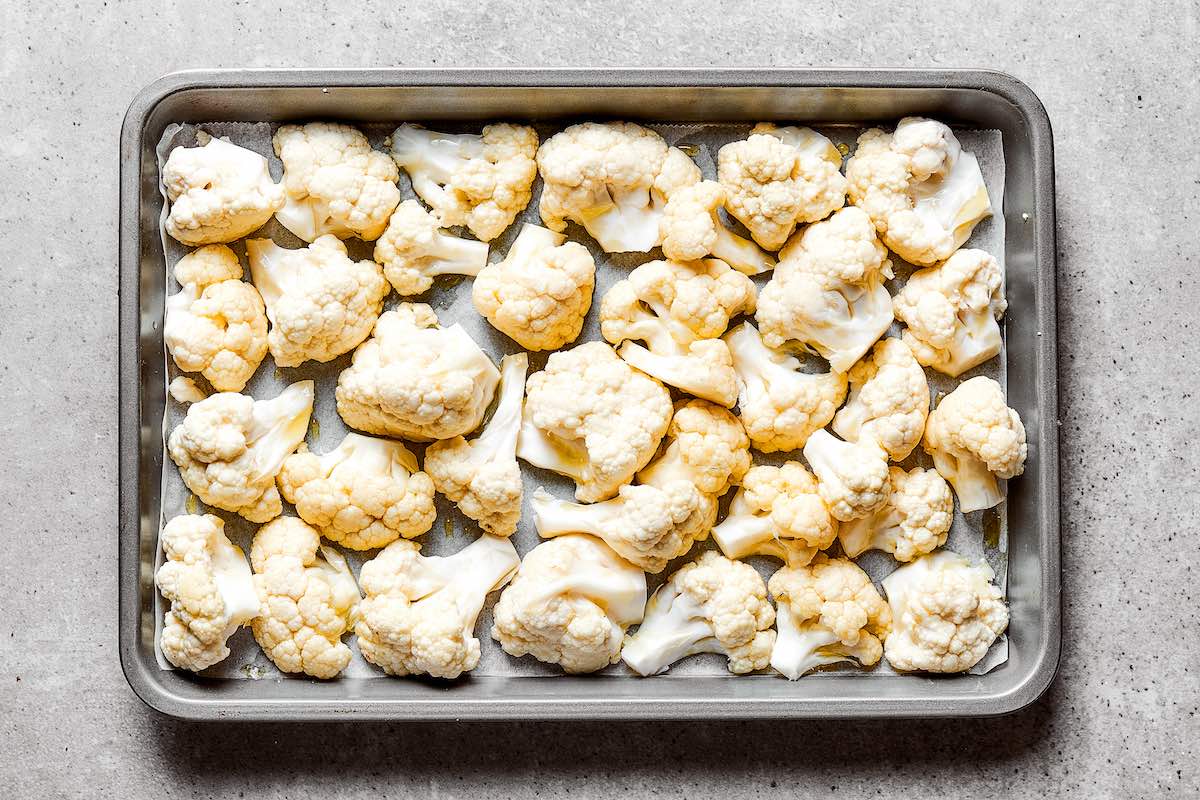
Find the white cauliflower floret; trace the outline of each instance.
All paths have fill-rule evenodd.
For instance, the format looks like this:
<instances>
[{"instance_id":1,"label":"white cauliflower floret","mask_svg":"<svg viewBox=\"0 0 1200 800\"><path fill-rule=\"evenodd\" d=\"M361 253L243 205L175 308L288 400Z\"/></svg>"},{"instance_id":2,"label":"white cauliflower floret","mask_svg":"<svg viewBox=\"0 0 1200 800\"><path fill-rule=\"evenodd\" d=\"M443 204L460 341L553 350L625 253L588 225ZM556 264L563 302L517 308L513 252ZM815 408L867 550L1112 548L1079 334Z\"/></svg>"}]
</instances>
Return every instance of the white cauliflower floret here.
<instances>
[{"instance_id":1,"label":"white cauliflower floret","mask_svg":"<svg viewBox=\"0 0 1200 800\"><path fill-rule=\"evenodd\" d=\"M669 259L676 261L695 261L711 255L726 262L732 267L747 275L757 275L774 268L775 260L754 243L728 230L720 220L718 211L727 201L726 188L714 181L703 181L694 185L684 187L673 193L667 202L660 223L662 253Z\"/></svg>"},{"instance_id":2,"label":"white cauliflower floret","mask_svg":"<svg viewBox=\"0 0 1200 800\"><path fill-rule=\"evenodd\" d=\"M774 610L766 596L766 587L760 575L749 565L723 557L719 553L708 551L675 572L654 594L646 605L645 618L636 633L626 639L622 654L623 660L635 672L643 676L659 675L681 658L700 653L718 653L727 656L729 672L743 674L766 668L777 633L771 628L775 620Z\"/></svg>"},{"instance_id":3,"label":"white cauliflower floret","mask_svg":"<svg viewBox=\"0 0 1200 800\"><path fill-rule=\"evenodd\" d=\"M961 145L948 127L933 120L911 117L901 120L893 135L874 127L860 135L856 152L847 162L846 173L850 201L868 213L887 246L903 259L915 265L929 265L946 259L968 239L976 224L991 214L990 200L977 160L973 154L961 150Z\"/></svg>"},{"instance_id":4,"label":"white cauliflower floret","mask_svg":"<svg viewBox=\"0 0 1200 800\"><path fill-rule=\"evenodd\" d=\"M473 276L486 266L489 248L485 242L463 239L441 230L437 219L414 200L406 200L393 212L386 230L375 243L374 260L383 267L384 275L399 295L408 296L421 294L432 286L434 277L447 274Z\"/></svg>"},{"instance_id":5,"label":"white cauliflower floret","mask_svg":"<svg viewBox=\"0 0 1200 800\"><path fill-rule=\"evenodd\" d=\"M830 546L837 536L837 524L819 493L817 480L798 462L790 461L779 467L764 465L754 467L745 474L741 488L734 496L726 519L712 530L713 539L727 557L737 559L752 555L762 555L777 558L792 566L806 565L822 550Z\"/></svg>"},{"instance_id":6,"label":"white cauliflower floret","mask_svg":"<svg viewBox=\"0 0 1200 800\"><path fill-rule=\"evenodd\" d=\"M380 316L372 337L355 351L351 366L340 373L336 393L338 413L349 426L370 433L422 441L450 438L471 432L480 425L499 380L499 371L459 323L443 329L429 305L403 303Z\"/></svg>"},{"instance_id":7,"label":"white cauliflower floret","mask_svg":"<svg viewBox=\"0 0 1200 800\"><path fill-rule=\"evenodd\" d=\"M521 422L528 357L523 353L502 358L499 395L493 415L476 438L468 441L461 436L435 442L425 452L425 468L438 490L455 503L465 515L477 521L484 532L505 538L514 534L520 517L523 488L520 468L516 459L517 443Z\"/></svg>"},{"instance_id":8,"label":"white cauliflower floret","mask_svg":"<svg viewBox=\"0 0 1200 800\"><path fill-rule=\"evenodd\" d=\"M486 266L477 276L473 284L472 297L476 309L494 327L528 350L553 350L577 339L591 305L595 279L595 265L592 255L581 244L565 241L565 236L535 225L524 224L503 261Z\"/></svg>"},{"instance_id":9,"label":"white cauliflower floret","mask_svg":"<svg viewBox=\"0 0 1200 800\"><path fill-rule=\"evenodd\" d=\"M544 225L554 231L564 231L567 220L581 224L606 252L647 252L662 242L660 225L666 203L675 190L700 182L700 170L681 149L668 147L660 135L635 123L612 122L604 123L586 122L569 127L548 139L538 150L537 161L544 183L539 208Z\"/></svg>"},{"instance_id":10,"label":"white cauliflower floret","mask_svg":"<svg viewBox=\"0 0 1200 800\"><path fill-rule=\"evenodd\" d=\"M645 573L620 558L599 540L585 535L567 535L541 543L526 555L517 573L493 609L492 636L511 657L530 655L542 662L559 665L568 673L591 673L618 661L626 628L642 620L647 591Z\"/></svg>"},{"instance_id":11,"label":"white cauliflower floret","mask_svg":"<svg viewBox=\"0 0 1200 800\"><path fill-rule=\"evenodd\" d=\"M295 505L297 513L304 521L318 529L323 537L352 550L369 550L385 546L401 537L409 539L427 532L435 520L433 481L419 469L415 455L400 442L348 433L333 451L319 456L310 452L302 445L299 452L286 458L277 479L278 487L284 499Z\"/></svg>"},{"instance_id":12,"label":"white cauliflower floret","mask_svg":"<svg viewBox=\"0 0 1200 800\"><path fill-rule=\"evenodd\" d=\"M359 648L365 659L391 675L427 674L436 678L453 679L476 668L480 658L480 643L473 631L488 594L504 586L521 565L519 555L508 540L485 535L451 556L421 556L415 542L396 541L361 567L360 580L364 595L355 629Z\"/></svg>"},{"instance_id":13,"label":"white cauliflower floret","mask_svg":"<svg viewBox=\"0 0 1200 800\"><path fill-rule=\"evenodd\" d=\"M869 356L863 358L848 373L850 391L845 406L839 410L833 420L833 431L847 441L857 441L861 437L873 438L895 462L906 459L921 439L930 405L930 390L924 371L907 345L900 339L884 338L875 345Z\"/></svg>"},{"instance_id":14,"label":"white cauliflower floret","mask_svg":"<svg viewBox=\"0 0 1200 800\"><path fill-rule=\"evenodd\" d=\"M790 680L796 680L807 672L820 666L845 661L856 661L864 667L877 664L883 653L882 640L887 638L892 622L891 611L866 573L849 559L820 556L807 566L787 566L773 574L767 586L776 601L778 635L771 656L771 666Z\"/></svg>"},{"instance_id":15,"label":"white cauliflower floret","mask_svg":"<svg viewBox=\"0 0 1200 800\"><path fill-rule=\"evenodd\" d=\"M891 553L897 561L908 562L921 555L931 552L944 544L953 520L953 499L947 482L935 471L917 467L909 471L894 466L889 469L890 494L887 503L874 514L840 525L838 536L846 555L854 559L868 550L876 549Z\"/></svg>"},{"instance_id":16,"label":"white cauliflower floret","mask_svg":"<svg viewBox=\"0 0 1200 800\"><path fill-rule=\"evenodd\" d=\"M211 138L201 146L194 148L176 147L171 153L162 169L162 181L171 205L165 225L168 234L185 245L194 246L235 241L262 227L284 203L284 187L272 181L267 161L263 156L219 138Z\"/></svg>"},{"instance_id":17,"label":"white cauliflower floret","mask_svg":"<svg viewBox=\"0 0 1200 800\"><path fill-rule=\"evenodd\" d=\"M350 663L351 651L340 639L355 623L361 598L353 576L343 556L331 547L321 545L318 532L297 517L280 517L259 529L251 544L251 560L262 613L251 623L255 638L269 659L283 672L304 674L323 679L335 678Z\"/></svg>"},{"instance_id":18,"label":"white cauliflower floret","mask_svg":"<svg viewBox=\"0 0 1200 800\"><path fill-rule=\"evenodd\" d=\"M882 581L894 621L885 644L885 654L891 666L898 670L952 673L969 670L983 658L994 641L1007 628L1009 615L1001 590L991 582L995 573L985 564L973 565L955 552L941 550L922 557L890 574Z\"/></svg>"},{"instance_id":19,"label":"white cauliflower floret","mask_svg":"<svg viewBox=\"0 0 1200 800\"><path fill-rule=\"evenodd\" d=\"M639 483L663 488L667 483L677 480L689 480L701 492L715 498L725 494L730 487L740 483L751 465L748 437L737 419L727 410L704 400L677 401L665 441L666 445L657 457L637 475Z\"/></svg>"},{"instance_id":20,"label":"white cauliflower floret","mask_svg":"<svg viewBox=\"0 0 1200 800\"><path fill-rule=\"evenodd\" d=\"M940 265L913 273L893 301L895 317L907 325L902 337L920 363L955 377L999 354L1002 342L998 321L1006 310L1003 270L995 258L981 250L968 249L957 251Z\"/></svg>"},{"instance_id":21,"label":"white cauliflower floret","mask_svg":"<svg viewBox=\"0 0 1200 800\"><path fill-rule=\"evenodd\" d=\"M271 325L267 343L277 366L297 366L308 360L327 362L357 347L370 333L380 313L389 288L380 267L371 260L355 261L348 257L345 244L333 236L326 234L304 248L291 250L280 247L268 239L247 239L246 246L253 281L262 296Z\"/></svg>"},{"instance_id":22,"label":"white cauliflower floret","mask_svg":"<svg viewBox=\"0 0 1200 800\"><path fill-rule=\"evenodd\" d=\"M284 125L273 136L274 149L284 166L283 182L287 192L287 203L275 214L280 223L303 241L312 242L327 233L341 239L354 236L368 242L377 239L383 232L390 216L400 201L400 193L396 183L399 177L397 167L386 154L373 150L363 133L348 125L323 122L302 125Z\"/></svg>"},{"instance_id":23,"label":"white cauliflower floret","mask_svg":"<svg viewBox=\"0 0 1200 800\"><path fill-rule=\"evenodd\" d=\"M481 241L488 242L500 235L528 205L536 172L537 134L532 127L502 123L485 126L480 135L439 133L408 124L402 125L390 136L391 156L409 175L415 192L434 212L444 227L465 225Z\"/></svg>"},{"instance_id":24,"label":"white cauliflower floret","mask_svg":"<svg viewBox=\"0 0 1200 800\"><path fill-rule=\"evenodd\" d=\"M1013 478L1023 473L1027 450L1026 434L1018 412L1006 405L1002 388L994 379L978 376L964 382L942 400L929 415L922 447L933 458L935 469L953 486L961 510L966 513L996 506L1004 499L995 478Z\"/></svg>"},{"instance_id":25,"label":"white cauliflower floret","mask_svg":"<svg viewBox=\"0 0 1200 800\"><path fill-rule=\"evenodd\" d=\"M576 498L584 503L610 498L652 459L670 422L672 410L670 394L658 381L632 369L604 342L589 342L550 356L543 370L529 377L517 456L533 466L569 476L577 482Z\"/></svg>"},{"instance_id":26,"label":"white cauliflower floret","mask_svg":"<svg viewBox=\"0 0 1200 800\"><path fill-rule=\"evenodd\" d=\"M197 403L203 400L208 396L193 379L185 376L176 376L168 386L168 394L177 402L183 404Z\"/></svg>"},{"instance_id":27,"label":"white cauliflower floret","mask_svg":"<svg viewBox=\"0 0 1200 800\"><path fill-rule=\"evenodd\" d=\"M243 271L235 253L224 245L208 245L185 255L175 266L174 273L182 291L166 297L163 339L177 366L183 371L201 373L217 391L241 391L267 353L267 320L262 299L255 287L241 280Z\"/></svg>"},{"instance_id":28,"label":"white cauliflower floret","mask_svg":"<svg viewBox=\"0 0 1200 800\"><path fill-rule=\"evenodd\" d=\"M805 458L818 478L819 492L834 517L844 522L864 517L878 510L886 503L890 486L886 452L872 439L864 438L855 443L841 441L823 429L811 435L803 450Z\"/></svg>"},{"instance_id":29,"label":"white cauliflower floret","mask_svg":"<svg viewBox=\"0 0 1200 800\"><path fill-rule=\"evenodd\" d=\"M177 668L200 671L221 661L229 655L228 638L259 613L259 603L250 569L242 550L230 542L224 532L224 521L214 515L182 515L174 518L163 527L160 540L165 559L156 572L155 582L164 599L171 605L165 613L159 645L164 656Z\"/></svg>"},{"instance_id":30,"label":"white cauliflower floret","mask_svg":"<svg viewBox=\"0 0 1200 800\"><path fill-rule=\"evenodd\" d=\"M168 451L187 487L208 505L238 514L253 522L266 522L281 514L282 505L275 479L285 459L294 452L306 435L313 404L314 382L308 380L292 384L273 400L257 400L238 393L218 393L192 405L183 422L172 431L168 441Z\"/></svg>"}]
</instances>

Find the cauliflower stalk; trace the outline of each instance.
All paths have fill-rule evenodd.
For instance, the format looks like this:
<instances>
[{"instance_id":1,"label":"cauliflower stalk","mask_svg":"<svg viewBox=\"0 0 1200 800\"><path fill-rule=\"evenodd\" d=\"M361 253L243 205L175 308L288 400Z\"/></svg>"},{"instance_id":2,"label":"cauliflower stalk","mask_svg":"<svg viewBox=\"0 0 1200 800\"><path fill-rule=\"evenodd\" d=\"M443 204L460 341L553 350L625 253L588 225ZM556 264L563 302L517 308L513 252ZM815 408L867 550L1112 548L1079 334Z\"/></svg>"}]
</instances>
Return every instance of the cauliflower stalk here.
<instances>
[{"instance_id":1,"label":"cauliflower stalk","mask_svg":"<svg viewBox=\"0 0 1200 800\"><path fill-rule=\"evenodd\" d=\"M884 338L876 344L870 354L855 365L848 374L850 390L846 403L833 418L833 431L847 441L857 441L862 437L872 438L887 452L891 460L900 461L908 457L922 438L930 402L930 390L924 371L907 345L901 339Z\"/></svg>"},{"instance_id":2,"label":"cauliflower stalk","mask_svg":"<svg viewBox=\"0 0 1200 800\"><path fill-rule=\"evenodd\" d=\"M931 552L945 543L953 518L953 501L949 486L936 471L917 467L909 471L894 466L889 469L890 493L886 504L871 515L842 524L837 535L847 556L854 558L869 550L876 549L891 553L897 561L908 562L921 555Z\"/></svg>"},{"instance_id":3,"label":"cauliflower stalk","mask_svg":"<svg viewBox=\"0 0 1200 800\"><path fill-rule=\"evenodd\" d=\"M791 566L800 566L810 563L819 552L832 544L837 534L837 524L819 493L816 479L798 462L790 461L778 467L765 465L753 467L746 473L741 487L732 500L726 519L712 530L713 538L727 557L737 559L752 555L772 556Z\"/></svg>"},{"instance_id":4,"label":"cauliflower stalk","mask_svg":"<svg viewBox=\"0 0 1200 800\"><path fill-rule=\"evenodd\" d=\"M887 455L873 439L864 438L853 444L840 440L824 430L818 430L811 435L803 450L803 455L818 478L818 491L834 518L844 522L864 517L878 510L887 502L890 486Z\"/></svg>"},{"instance_id":5,"label":"cauliflower stalk","mask_svg":"<svg viewBox=\"0 0 1200 800\"><path fill-rule=\"evenodd\" d=\"M732 232L721 222L718 211L726 202L729 193L719 182L703 181L694 185L684 187L673 193L667 202L660 223L663 255L674 261L695 261L711 255L725 262L738 271L748 275L759 275L774 268L775 260L754 243Z\"/></svg>"},{"instance_id":6,"label":"cauliflower stalk","mask_svg":"<svg viewBox=\"0 0 1200 800\"><path fill-rule=\"evenodd\" d=\"M421 294L431 287L435 277L448 274L474 276L486 266L489 248L485 242L463 239L441 230L437 219L414 200L405 200L393 213L386 229L376 242L374 250L374 260L383 267L384 275L399 295L408 296Z\"/></svg>"}]
</instances>

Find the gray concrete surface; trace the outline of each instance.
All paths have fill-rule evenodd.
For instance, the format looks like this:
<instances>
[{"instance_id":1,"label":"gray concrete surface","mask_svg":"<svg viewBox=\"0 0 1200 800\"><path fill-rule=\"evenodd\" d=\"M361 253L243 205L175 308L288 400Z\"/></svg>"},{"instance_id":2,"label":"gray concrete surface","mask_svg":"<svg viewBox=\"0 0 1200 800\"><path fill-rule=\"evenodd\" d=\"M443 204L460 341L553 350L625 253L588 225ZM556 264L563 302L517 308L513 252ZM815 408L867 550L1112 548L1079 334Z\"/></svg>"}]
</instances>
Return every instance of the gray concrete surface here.
<instances>
[{"instance_id":1,"label":"gray concrete surface","mask_svg":"<svg viewBox=\"0 0 1200 800\"><path fill-rule=\"evenodd\" d=\"M336 2L316 5L130 0L68 4L7 0L0 38L0 459L0 785L19 798L398 797L711 797L836 796L1037 798L1071 793L1103 798L1200 797L1196 602L1200 410L1196 233L1200 218L1200 93L1197 83L1200 6L1192 2L739 3L716 15L697 3L557 4L509 0L479 6L434 0L349 11ZM126 686L116 659L116 257L117 137L121 115L136 89L169 69L209 66L775 65L980 66L1012 71L1041 94L1056 128L1058 182L1065 634L1061 673L1047 696L1024 714L991 721L830 724L670 724L206 726L171 722L144 708Z\"/></svg>"}]
</instances>

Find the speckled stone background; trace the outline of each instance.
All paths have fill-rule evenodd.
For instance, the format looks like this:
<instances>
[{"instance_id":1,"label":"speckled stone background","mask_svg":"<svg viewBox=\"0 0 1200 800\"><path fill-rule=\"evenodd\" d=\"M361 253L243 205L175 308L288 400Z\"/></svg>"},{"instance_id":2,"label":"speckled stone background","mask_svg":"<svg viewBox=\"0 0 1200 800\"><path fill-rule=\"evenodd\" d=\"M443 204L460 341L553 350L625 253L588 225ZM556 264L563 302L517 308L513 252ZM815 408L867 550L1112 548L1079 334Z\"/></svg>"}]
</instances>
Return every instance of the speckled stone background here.
<instances>
[{"instance_id":1,"label":"speckled stone background","mask_svg":"<svg viewBox=\"0 0 1200 800\"><path fill-rule=\"evenodd\" d=\"M7 0L0 32L0 506L0 787L16 798L581 797L990 797L1039 798L1070 794L1104 798L1200 797L1200 637L1196 628L1200 391L1197 231L1200 221L1198 2L736 3L719 12L696 3L529 2L380 4L371 10L324 4L118 0L69 4ZM209 726L172 722L145 708L125 685L116 656L116 492L117 141L121 115L135 91L161 73L192 66L972 66L1006 70L1027 81L1046 103L1057 137L1065 629L1061 671L1049 693L1025 713L997 720L873 723Z\"/></svg>"}]
</instances>

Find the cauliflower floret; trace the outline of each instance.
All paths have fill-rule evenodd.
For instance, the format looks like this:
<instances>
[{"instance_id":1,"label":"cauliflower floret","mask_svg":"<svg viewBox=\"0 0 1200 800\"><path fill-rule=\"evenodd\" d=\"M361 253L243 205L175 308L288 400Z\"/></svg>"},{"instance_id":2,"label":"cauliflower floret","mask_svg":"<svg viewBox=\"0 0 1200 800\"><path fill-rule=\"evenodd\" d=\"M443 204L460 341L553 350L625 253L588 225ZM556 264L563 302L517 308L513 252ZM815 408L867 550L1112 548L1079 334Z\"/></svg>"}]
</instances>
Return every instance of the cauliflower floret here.
<instances>
[{"instance_id":1,"label":"cauliflower floret","mask_svg":"<svg viewBox=\"0 0 1200 800\"><path fill-rule=\"evenodd\" d=\"M892 302L896 318L907 325L902 337L920 363L955 377L999 354L1002 342L998 321L1007 309L1003 270L995 258L981 250L968 249L957 251L940 265L913 273Z\"/></svg>"},{"instance_id":2,"label":"cauliflower floret","mask_svg":"<svg viewBox=\"0 0 1200 800\"><path fill-rule=\"evenodd\" d=\"M671 395L658 381L632 369L604 342L589 342L549 356L545 369L529 377L517 456L531 465L571 477L577 482L576 499L587 503L611 497L650 461L669 425L672 412Z\"/></svg>"},{"instance_id":3,"label":"cauliflower floret","mask_svg":"<svg viewBox=\"0 0 1200 800\"><path fill-rule=\"evenodd\" d=\"M908 457L922 437L930 403L930 390L924 371L907 345L897 338L884 338L875 345L871 353L856 364L848 373L850 392L845 406L839 410L833 420L833 431L847 441L856 441L861 437L873 437L895 462Z\"/></svg>"},{"instance_id":4,"label":"cauliflower floret","mask_svg":"<svg viewBox=\"0 0 1200 800\"><path fill-rule=\"evenodd\" d=\"M843 442L824 430L818 430L810 436L803 450L805 458L818 478L819 492L834 517L844 522L864 517L880 509L887 501L890 488L887 454L873 439L864 438L855 443Z\"/></svg>"},{"instance_id":5,"label":"cauliflower floret","mask_svg":"<svg viewBox=\"0 0 1200 800\"><path fill-rule=\"evenodd\" d=\"M726 209L747 228L756 242L767 250L778 251L799 223L820 221L845 204L846 180L840 172L841 154L829 140L809 129L779 128L765 123L755 127L747 139L723 145L718 154L718 181L727 190Z\"/></svg>"},{"instance_id":6,"label":"cauliflower floret","mask_svg":"<svg viewBox=\"0 0 1200 800\"><path fill-rule=\"evenodd\" d=\"M485 535L450 557L422 557L415 542L395 541L361 568L360 579L365 598L361 604L355 630L362 656L391 675L427 674L437 678L454 679L478 666L481 646L473 631L488 594L504 586L521 565L519 555L508 540Z\"/></svg>"},{"instance_id":7,"label":"cauliflower floret","mask_svg":"<svg viewBox=\"0 0 1200 800\"><path fill-rule=\"evenodd\" d=\"M992 583L994 572L985 564L973 565L955 552L941 550L922 557L890 574L882 581L894 621L885 644L885 654L891 666L898 670L952 673L969 670L983 658L994 641L1007 628L1009 615L1001 590Z\"/></svg>"},{"instance_id":8,"label":"cauliflower floret","mask_svg":"<svg viewBox=\"0 0 1200 800\"><path fill-rule=\"evenodd\" d=\"M837 524L819 493L817 480L798 462L790 461L779 467L763 465L751 468L743 478L742 487L734 496L726 519L712 530L713 539L727 557L737 559L752 555L762 555L777 558L792 566L800 566L808 563L822 550L830 546L837 536Z\"/></svg>"},{"instance_id":9,"label":"cauliflower floret","mask_svg":"<svg viewBox=\"0 0 1200 800\"><path fill-rule=\"evenodd\" d=\"M523 492L522 477L516 457L517 442L521 424L525 382L529 357L522 353L503 357L499 395L494 413L479 435L469 442L461 436L432 443L426 450L425 467L438 490L455 503L465 515L477 521L484 532L505 538L514 534L520 517Z\"/></svg>"},{"instance_id":10,"label":"cauliflower floret","mask_svg":"<svg viewBox=\"0 0 1200 800\"><path fill-rule=\"evenodd\" d=\"M354 236L366 241L376 240L383 232L390 216L400 201L397 167L387 155L372 149L365 135L349 125L322 122L303 125L284 125L273 136L274 149L284 166L283 183L287 192L286 204L275 214L280 223L303 241L312 242L327 233L341 239Z\"/></svg>"},{"instance_id":11,"label":"cauliflower floret","mask_svg":"<svg viewBox=\"0 0 1200 800\"><path fill-rule=\"evenodd\" d=\"M963 513L994 507L1004 499L995 478L1013 478L1023 473L1027 451L1026 434L1018 412L1006 405L1002 388L991 378L979 376L964 382L942 400L929 415L922 447L933 459L935 468L953 487Z\"/></svg>"},{"instance_id":12,"label":"cauliflower floret","mask_svg":"<svg viewBox=\"0 0 1200 800\"><path fill-rule=\"evenodd\" d=\"M887 638L892 622L891 611L866 573L849 559L820 555L808 566L786 566L771 577L768 586L776 601L778 635L771 656L771 666L789 679L796 680L809 671L823 665L852 660L866 666L877 664L883 653L882 640Z\"/></svg>"},{"instance_id":13,"label":"cauliflower floret","mask_svg":"<svg viewBox=\"0 0 1200 800\"><path fill-rule=\"evenodd\" d=\"M284 461L305 438L313 405L314 383L309 380L292 384L273 400L257 400L238 393L217 393L191 406L183 422L172 431L168 441L168 451L187 487L208 505L238 514L253 522L266 522L281 514L282 505L275 479Z\"/></svg>"},{"instance_id":14,"label":"cauliflower floret","mask_svg":"<svg viewBox=\"0 0 1200 800\"><path fill-rule=\"evenodd\" d=\"M308 360L327 362L357 347L370 333L380 313L389 288L380 267L372 261L354 261L348 257L345 244L333 236L326 234L305 248L291 250L280 247L268 239L248 239L246 245L253 281L262 296L271 325L267 345L277 365L282 367L297 366Z\"/></svg>"},{"instance_id":15,"label":"cauliflower floret","mask_svg":"<svg viewBox=\"0 0 1200 800\"><path fill-rule=\"evenodd\" d=\"M230 542L224 532L224 521L214 515L183 515L174 518L163 527L160 540L165 559L156 572L155 582L164 599L171 604L165 613L159 645L164 656L176 667L199 672L229 656L228 638L259 613L259 604L250 569L242 550Z\"/></svg>"},{"instance_id":16,"label":"cauliflower floret","mask_svg":"<svg viewBox=\"0 0 1200 800\"><path fill-rule=\"evenodd\" d=\"M165 299L164 341L176 364L184 372L200 372L217 391L241 391L267 353L267 320L262 299L255 287L241 280L243 271L235 253L224 245L208 245L185 255L176 265L174 274L183 289Z\"/></svg>"},{"instance_id":17,"label":"cauliflower floret","mask_svg":"<svg viewBox=\"0 0 1200 800\"><path fill-rule=\"evenodd\" d=\"M318 532L297 517L280 517L259 529L251 544L251 562L260 603L260 615L251 623L255 638L269 659L284 673L304 673L322 679L334 678L344 670L351 658L350 648L340 639L355 623L361 598L353 576L343 556L331 547L321 545Z\"/></svg>"},{"instance_id":18,"label":"cauliflower floret","mask_svg":"<svg viewBox=\"0 0 1200 800\"><path fill-rule=\"evenodd\" d=\"M439 327L437 317L428 305L403 303L380 316L372 337L355 351L351 366L340 373L336 393L338 412L348 426L370 433L422 441L450 438L471 432L480 425L499 380L498 369L458 323L446 328Z\"/></svg>"},{"instance_id":19,"label":"cauliflower floret","mask_svg":"<svg viewBox=\"0 0 1200 800\"><path fill-rule=\"evenodd\" d=\"M415 192L437 215L441 225L446 227L464 225L481 241L488 242L500 235L528 205L536 172L537 134L532 127L502 123L484 126L481 135L438 133L410 124L401 125L390 137L391 156L409 175Z\"/></svg>"},{"instance_id":20,"label":"cauliflower floret","mask_svg":"<svg viewBox=\"0 0 1200 800\"><path fill-rule=\"evenodd\" d=\"M185 245L194 246L235 241L262 227L284 203L284 187L272 181L267 161L263 156L219 138L211 138L201 146L194 148L177 147L172 151L162 169L162 181L171 205L165 224L167 233Z\"/></svg>"},{"instance_id":21,"label":"cauliflower floret","mask_svg":"<svg viewBox=\"0 0 1200 800\"><path fill-rule=\"evenodd\" d=\"M667 201L660 224L663 254L669 259L676 261L694 261L712 255L746 275L757 275L774 268L775 260L752 242L728 230L718 217L718 210L726 202L727 192L721 184L714 181L703 181L697 184L679 189Z\"/></svg>"},{"instance_id":22,"label":"cauliflower floret","mask_svg":"<svg viewBox=\"0 0 1200 800\"><path fill-rule=\"evenodd\" d=\"M295 505L297 513L304 521L317 528L325 538L353 550L368 550L383 547L401 537L414 538L428 531L435 520L434 487L429 475L419 470L415 455L399 442L348 433L335 450L320 456L310 453L302 444L299 452L286 458L277 479L278 487L284 499Z\"/></svg>"},{"instance_id":23,"label":"cauliflower floret","mask_svg":"<svg viewBox=\"0 0 1200 800\"><path fill-rule=\"evenodd\" d=\"M775 618L774 610L766 596L766 587L760 575L749 565L723 557L719 553L708 551L675 572L654 594L646 605L645 618L636 633L626 639L622 654L623 660L635 672L643 676L659 675L681 658L700 653L718 653L727 656L729 672L742 674L766 668L777 635L772 628Z\"/></svg>"},{"instance_id":24,"label":"cauliflower floret","mask_svg":"<svg viewBox=\"0 0 1200 800\"><path fill-rule=\"evenodd\" d=\"M931 552L945 543L953 518L953 501L949 485L936 471L917 468L907 471L894 466L889 469L890 492L888 502L874 514L840 525L838 536L846 555L854 559L867 550L876 549L891 553L897 561L908 562L921 555Z\"/></svg>"},{"instance_id":25,"label":"cauliflower floret","mask_svg":"<svg viewBox=\"0 0 1200 800\"><path fill-rule=\"evenodd\" d=\"M700 169L678 148L668 147L660 135L637 124L618 122L598 123L588 122L574 125L548 139L537 152L537 162L544 182L539 209L546 228L562 232L568 220L581 224L606 252L647 252L662 242L660 225L667 199L678 189L701 182Z\"/></svg>"},{"instance_id":26,"label":"cauliflower floret","mask_svg":"<svg viewBox=\"0 0 1200 800\"><path fill-rule=\"evenodd\" d=\"M568 673L589 673L618 662L626 628L642 620L647 591L644 572L623 560L597 539L582 534L563 536L541 543L526 555L517 573L494 607L492 636L511 657L531 655L539 661L559 665Z\"/></svg>"},{"instance_id":27,"label":"cauliflower floret","mask_svg":"<svg viewBox=\"0 0 1200 800\"><path fill-rule=\"evenodd\" d=\"M636 475L640 483L661 488L674 480L688 480L701 492L715 498L725 494L731 486L739 484L751 465L748 438L740 423L728 410L703 400L680 401L675 404L673 416L666 435L666 446L654 460Z\"/></svg>"},{"instance_id":28,"label":"cauliflower floret","mask_svg":"<svg viewBox=\"0 0 1200 800\"><path fill-rule=\"evenodd\" d=\"M887 246L903 259L915 265L930 265L946 259L968 239L976 224L991 214L991 204L977 160L973 154L961 151L961 145L948 127L933 120L911 117L901 120L893 135L873 128L860 135L856 152L847 162L846 173L850 201L868 213Z\"/></svg>"},{"instance_id":29,"label":"cauliflower floret","mask_svg":"<svg viewBox=\"0 0 1200 800\"><path fill-rule=\"evenodd\" d=\"M185 376L176 376L168 386L168 392L175 401L181 404L190 404L202 401L208 396L196 383L193 379Z\"/></svg>"},{"instance_id":30,"label":"cauliflower floret","mask_svg":"<svg viewBox=\"0 0 1200 800\"><path fill-rule=\"evenodd\" d=\"M448 274L474 276L486 266L489 248L485 242L463 239L439 229L439 221L415 200L405 200L393 213L386 229L375 245L374 260L383 267L384 275L399 295L408 296L421 294L432 286L434 277Z\"/></svg>"},{"instance_id":31,"label":"cauliflower floret","mask_svg":"<svg viewBox=\"0 0 1200 800\"><path fill-rule=\"evenodd\" d=\"M565 236L535 225L524 224L503 261L485 266L473 283L472 298L476 309L494 327L528 350L553 350L577 339L591 305L595 279L595 265L592 255L581 244L565 241Z\"/></svg>"}]
</instances>

